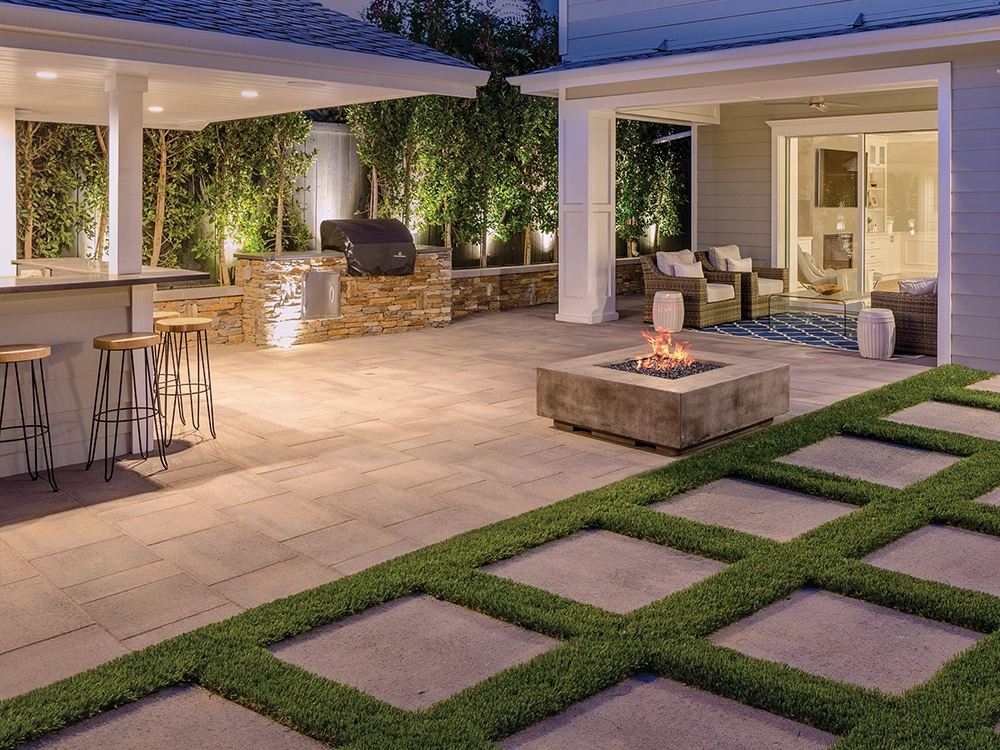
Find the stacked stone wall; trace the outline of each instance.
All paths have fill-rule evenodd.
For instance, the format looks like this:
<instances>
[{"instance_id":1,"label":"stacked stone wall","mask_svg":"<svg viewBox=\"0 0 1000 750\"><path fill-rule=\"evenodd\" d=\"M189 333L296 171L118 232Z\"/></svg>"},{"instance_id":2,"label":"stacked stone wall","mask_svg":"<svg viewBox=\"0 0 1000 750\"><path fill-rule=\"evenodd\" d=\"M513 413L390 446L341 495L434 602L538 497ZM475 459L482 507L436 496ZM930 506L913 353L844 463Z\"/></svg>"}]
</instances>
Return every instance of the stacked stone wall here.
<instances>
[{"instance_id":1,"label":"stacked stone wall","mask_svg":"<svg viewBox=\"0 0 1000 750\"><path fill-rule=\"evenodd\" d=\"M239 257L236 274L244 289L243 314L243 333L246 343L263 346L285 346L373 334L387 333L448 325L452 317L451 250L418 251L413 275L348 277L345 259L338 256L310 256L299 258L285 256ZM304 274L311 271L339 271L341 275L341 317L318 320L302 320L302 305Z\"/></svg>"},{"instance_id":2,"label":"stacked stone wall","mask_svg":"<svg viewBox=\"0 0 1000 750\"><path fill-rule=\"evenodd\" d=\"M641 265L638 258L634 258L616 264L616 296L630 295L644 293L644 283L641 269Z\"/></svg>"},{"instance_id":3,"label":"stacked stone wall","mask_svg":"<svg viewBox=\"0 0 1000 750\"><path fill-rule=\"evenodd\" d=\"M154 311L173 311L184 317L204 317L213 319L213 325L208 334L209 345L230 345L244 343L243 324L243 294L212 297L194 297L190 298L154 301ZM180 296L183 292L172 291L170 296ZM203 293L202 289L196 291Z\"/></svg>"}]
</instances>

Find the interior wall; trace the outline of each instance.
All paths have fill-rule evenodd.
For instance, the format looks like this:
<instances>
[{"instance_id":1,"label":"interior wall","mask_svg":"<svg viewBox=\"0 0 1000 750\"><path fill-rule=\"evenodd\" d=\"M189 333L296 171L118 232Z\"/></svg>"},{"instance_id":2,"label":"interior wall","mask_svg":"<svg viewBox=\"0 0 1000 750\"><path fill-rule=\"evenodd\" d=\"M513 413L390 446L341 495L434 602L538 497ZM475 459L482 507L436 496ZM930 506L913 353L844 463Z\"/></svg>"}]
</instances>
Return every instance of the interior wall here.
<instances>
[{"instance_id":1,"label":"interior wall","mask_svg":"<svg viewBox=\"0 0 1000 750\"><path fill-rule=\"evenodd\" d=\"M772 256L771 207L772 179L771 130L767 121L816 117L936 110L937 89L918 89L902 91L839 95L828 99L860 104L851 108L832 108L826 115L808 107L805 99L789 102L722 105L720 125L699 126L697 199L698 245L702 251L716 245L739 244L746 257L752 257L762 265L770 265Z\"/></svg>"}]
</instances>

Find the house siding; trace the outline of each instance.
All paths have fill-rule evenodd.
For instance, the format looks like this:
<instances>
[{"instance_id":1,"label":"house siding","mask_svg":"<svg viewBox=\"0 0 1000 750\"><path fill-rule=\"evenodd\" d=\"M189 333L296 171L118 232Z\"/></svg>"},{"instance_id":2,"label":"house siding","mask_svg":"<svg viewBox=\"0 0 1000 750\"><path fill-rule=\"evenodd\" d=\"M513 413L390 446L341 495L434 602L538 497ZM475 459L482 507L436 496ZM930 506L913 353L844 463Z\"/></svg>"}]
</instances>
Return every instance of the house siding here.
<instances>
[{"instance_id":1,"label":"house siding","mask_svg":"<svg viewBox=\"0 0 1000 750\"><path fill-rule=\"evenodd\" d=\"M625 4L619 0L566 0L566 11L563 18L566 61L573 61L652 51L665 39L668 49L674 50L708 44L737 43L763 38L808 33L839 32L850 26L859 14L863 14L867 25L946 14L995 9L995 3L988 0L879 0L878 4L865 0L756 0L752 4L742 0L633 0Z\"/></svg>"},{"instance_id":2,"label":"house siding","mask_svg":"<svg viewBox=\"0 0 1000 750\"><path fill-rule=\"evenodd\" d=\"M698 247L703 251L714 245L738 244L746 255L764 265L770 265L772 257L772 180L771 129L766 122L784 119L801 119L824 116L798 104L784 106L750 105L724 105L721 110L721 124L717 126L701 126L698 132ZM863 105L842 112L851 115L936 110L936 92L928 89L876 94L854 94L842 98Z\"/></svg>"},{"instance_id":3,"label":"house siding","mask_svg":"<svg viewBox=\"0 0 1000 750\"><path fill-rule=\"evenodd\" d=\"M970 54L954 58L952 74L952 359L954 363L1000 372L1000 76L997 72L996 55L1000 48L992 47L992 54Z\"/></svg>"}]
</instances>

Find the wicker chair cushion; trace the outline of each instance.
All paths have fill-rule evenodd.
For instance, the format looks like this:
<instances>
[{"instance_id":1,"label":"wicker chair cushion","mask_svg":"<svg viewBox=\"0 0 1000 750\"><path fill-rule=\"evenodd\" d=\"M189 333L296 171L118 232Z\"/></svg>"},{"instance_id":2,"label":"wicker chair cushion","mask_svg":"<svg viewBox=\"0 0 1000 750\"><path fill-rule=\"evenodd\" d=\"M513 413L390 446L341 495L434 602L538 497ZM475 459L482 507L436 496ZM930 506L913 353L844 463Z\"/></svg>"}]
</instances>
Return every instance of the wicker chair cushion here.
<instances>
[{"instance_id":1,"label":"wicker chair cushion","mask_svg":"<svg viewBox=\"0 0 1000 750\"><path fill-rule=\"evenodd\" d=\"M730 284L723 284L707 283L707 302L710 303L735 299L735 287Z\"/></svg>"},{"instance_id":2,"label":"wicker chair cushion","mask_svg":"<svg viewBox=\"0 0 1000 750\"><path fill-rule=\"evenodd\" d=\"M673 269L675 277L690 278L704 278L704 273L701 263L693 262L689 264L674 264Z\"/></svg>"},{"instance_id":3,"label":"wicker chair cushion","mask_svg":"<svg viewBox=\"0 0 1000 750\"><path fill-rule=\"evenodd\" d=\"M917 295L935 294L938 290L938 280L936 276L930 277L903 279L898 280L899 292L904 294Z\"/></svg>"},{"instance_id":4,"label":"wicker chair cushion","mask_svg":"<svg viewBox=\"0 0 1000 750\"><path fill-rule=\"evenodd\" d=\"M726 258L726 270L730 272L753 272L753 258L748 258L735 260L731 258Z\"/></svg>"},{"instance_id":5,"label":"wicker chair cushion","mask_svg":"<svg viewBox=\"0 0 1000 750\"><path fill-rule=\"evenodd\" d=\"M784 282L780 279L773 279L758 277L758 295L763 296L765 295L780 294L784 292Z\"/></svg>"},{"instance_id":6,"label":"wicker chair cushion","mask_svg":"<svg viewBox=\"0 0 1000 750\"><path fill-rule=\"evenodd\" d=\"M678 264L690 264L695 262L695 258L694 253L690 250L684 250L676 252L656 252L656 264L659 271L665 275L670 276L674 276L673 265Z\"/></svg>"},{"instance_id":7,"label":"wicker chair cushion","mask_svg":"<svg viewBox=\"0 0 1000 750\"><path fill-rule=\"evenodd\" d=\"M737 260L741 259L740 250L737 245L725 245L727 246L710 247L708 252L711 265L720 270L728 270L727 267L726 259L730 259Z\"/></svg>"}]
</instances>

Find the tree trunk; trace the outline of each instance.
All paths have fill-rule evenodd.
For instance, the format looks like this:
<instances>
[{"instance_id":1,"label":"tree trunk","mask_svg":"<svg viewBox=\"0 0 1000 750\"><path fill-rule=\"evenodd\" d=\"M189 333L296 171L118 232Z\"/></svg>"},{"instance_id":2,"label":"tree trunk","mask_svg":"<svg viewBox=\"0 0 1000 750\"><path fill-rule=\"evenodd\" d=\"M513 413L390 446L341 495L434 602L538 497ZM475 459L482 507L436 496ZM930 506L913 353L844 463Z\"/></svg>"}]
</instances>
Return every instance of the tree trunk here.
<instances>
[{"instance_id":1,"label":"tree trunk","mask_svg":"<svg viewBox=\"0 0 1000 750\"><path fill-rule=\"evenodd\" d=\"M216 232L217 236L217 246L220 286L230 286L231 284L229 271L225 255L225 233L217 228Z\"/></svg>"},{"instance_id":2,"label":"tree trunk","mask_svg":"<svg viewBox=\"0 0 1000 750\"><path fill-rule=\"evenodd\" d=\"M480 268L486 268L488 265L488 248L489 236L485 221L484 221L481 238Z\"/></svg>"},{"instance_id":3,"label":"tree trunk","mask_svg":"<svg viewBox=\"0 0 1000 750\"><path fill-rule=\"evenodd\" d=\"M369 219L377 219L379 190L379 181L376 167L372 165L370 173L370 181L371 189L369 213Z\"/></svg>"},{"instance_id":4,"label":"tree trunk","mask_svg":"<svg viewBox=\"0 0 1000 750\"><path fill-rule=\"evenodd\" d=\"M276 149L279 162L278 166L277 191L276 219L275 238L275 253L283 253L284 194L285 166L285 153L278 139L278 135L275 134Z\"/></svg>"},{"instance_id":5,"label":"tree trunk","mask_svg":"<svg viewBox=\"0 0 1000 750\"><path fill-rule=\"evenodd\" d=\"M552 248L552 262L558 262L559 256L559 234L557 228L554 233Z\"/></svg>"},{"instance_id":6,"label":"tree trunk","mask_svg":"<svg viewBox=\"0 0 1000 750\"><path fill-rule=\"evenodd\" d=\"M444 224L444 246L447 248L452 248L452 226L450 222L446 220ZM448 202L446 196L444 199L444 212L447 216L447 208Z\"/></svg>"},{"instance_id":7,"label":"tree trunk","mask_svg":"<svg viewBox=\"0 0 1000 750\"><path fill-rule=\"evenodd\" d=\"M23 244L24 258L26 260L32 259L33 230L34 220L32 212L30 198L26 202L27 225L25 229Z\"/></svg>"},{"instance_id":8,"label":"tree trunk","mask_svg":"<svg viewBox=\"0 0 1000 750\"><path fill-rule=\"evenodd\" d=\"M102 201L97 233L95 237L94 250L94 255L96 260L101 260L103 255L105 236L107 232L109 217L108 199L106 195ZM106 139L103 131L102 126L95 126L98 144L106 161L108 157L108 148Z\"/></svg>"},{"instance_id":9,"label":"tree trunk","mask_svg":"<svg viewBox=\"0 0 1000 750\"><path fill-rule=\"evenodd\" d=\"M523 252L524 256L524 265L531 265L532 241L532 225L530 221L525 228Z\"/></svg>"},{"instance_id":10,"label":"tree trunk","mask_svg":"<svg viewBox=\"0 0 1000 750\"><path fill-rule=\"evenodd\" d=\"M165 214L166 193L168 160L167 155L167 143L166 139L167 131L160 129L159 134L159 168L156 198L156 210L150 262L150 267L157 267L160 259L162 245Z\"/></svg>"}]
</instances>

